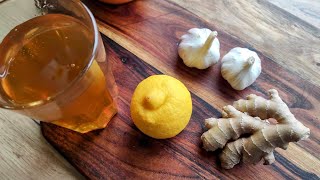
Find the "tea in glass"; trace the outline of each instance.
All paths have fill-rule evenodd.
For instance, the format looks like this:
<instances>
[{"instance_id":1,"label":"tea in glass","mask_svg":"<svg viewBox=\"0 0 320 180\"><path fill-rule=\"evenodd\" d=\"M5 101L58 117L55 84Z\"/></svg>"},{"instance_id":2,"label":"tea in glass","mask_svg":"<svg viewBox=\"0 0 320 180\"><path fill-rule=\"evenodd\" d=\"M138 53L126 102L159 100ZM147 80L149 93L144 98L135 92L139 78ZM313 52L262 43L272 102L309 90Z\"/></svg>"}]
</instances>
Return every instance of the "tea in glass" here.
<instances>
[{"instance_id":1,"label":"tea in glass","mask_svg":"<svg viewBox=\"0 0 320 180\"><path fill-rule=\"evenodd\" d=\"M3 40L0 47L0 63L2 63L0 85L0 92L2 100L7 103L4 108L12 109L21 113L40 120L49 122L83 133L93 130L106 127L109 121L116 112L116 105L107 87L106 83L110 83L114 86L114 81L113 77L109 77L107 82L95 58L105 58L96 54L105 50L101 41L97 43L97 34L93 32L85 23L71 16L60 14L46 14L29 20L15 27L9 33ZM97 53L94 54L95 45ZM110 72L106 75L113 76Z\"/></svg>"}]
</instances>

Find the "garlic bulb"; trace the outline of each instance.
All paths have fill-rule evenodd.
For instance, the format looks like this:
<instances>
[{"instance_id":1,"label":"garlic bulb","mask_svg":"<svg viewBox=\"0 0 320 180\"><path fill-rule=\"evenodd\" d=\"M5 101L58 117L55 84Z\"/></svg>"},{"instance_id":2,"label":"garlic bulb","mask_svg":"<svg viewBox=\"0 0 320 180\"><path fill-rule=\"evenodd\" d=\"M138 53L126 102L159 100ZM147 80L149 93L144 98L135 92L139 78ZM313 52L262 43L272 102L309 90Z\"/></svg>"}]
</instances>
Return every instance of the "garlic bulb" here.
<instances>
[{"instance_id":1,"label":"garlic bulb","mask_svg":"<svg viewBox=\"0 0 320 180\"><path fill-rule=\"evenodd\" d=\"M257 54L255 52L245 48L236 47L236 48L231 49L222 59L221 73L224 79L226 79L233 88L237 90L242 90L251 85L257 78L260 75L261 71L261 61Z\"/></svg>"},{"instance_id":2,"label":"garlic bulb","mask_svg":"<svg viewBox=\"0 0 320 180\"><path fill-rule=\"evenodd\" d=\"M197 28L191 28L186 35L181 36L181 41L178 48L178 53L181 58L186 66L191 67L195 67L199 69L205 69L212 65L217 63L220 57L220 51L219 53L220 45L219 41L216 37L218 33L205 28L201 29Z\"/></svg>"}]
</instances>

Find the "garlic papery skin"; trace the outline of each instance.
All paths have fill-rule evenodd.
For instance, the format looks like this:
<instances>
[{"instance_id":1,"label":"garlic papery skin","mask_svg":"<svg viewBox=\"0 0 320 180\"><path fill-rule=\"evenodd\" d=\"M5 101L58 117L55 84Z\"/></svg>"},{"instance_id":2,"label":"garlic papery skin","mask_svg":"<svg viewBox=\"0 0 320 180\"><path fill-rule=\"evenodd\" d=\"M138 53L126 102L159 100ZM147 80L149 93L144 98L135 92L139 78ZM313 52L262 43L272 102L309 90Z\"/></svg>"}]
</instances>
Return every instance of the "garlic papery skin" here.
<instances>
[{"instance_id":1,"label":"garlic papery skin","mask_svg":"<svg viewBox=\"0 0 320 180\"><path fill-rule=\"evenodd\" d=\"M222 58L221 62L222 64L221 69L221 73L224 79L226 79L231 86L235 89L238 90L242 90L249 86L257 79L261 72L261 61L256 52L250 50L246 48L243 48L237 47L232 49Z\"/></svg>"},{"instance_id":2,"label":"garlic papery skin","mask_svg":"<svg viewBox=\"0 0 320 180\"><path fill-rule=\"evenodd\" d=\"M178 48L178 53L181 58L186 66L190 67L194 67L200 69L205 69L217 63L220 57L220 44L217 35L218 33L205 28L201 29L197 28L191 28L186 35L181 36L181 41Z\"/></svg>"}]
</instances>

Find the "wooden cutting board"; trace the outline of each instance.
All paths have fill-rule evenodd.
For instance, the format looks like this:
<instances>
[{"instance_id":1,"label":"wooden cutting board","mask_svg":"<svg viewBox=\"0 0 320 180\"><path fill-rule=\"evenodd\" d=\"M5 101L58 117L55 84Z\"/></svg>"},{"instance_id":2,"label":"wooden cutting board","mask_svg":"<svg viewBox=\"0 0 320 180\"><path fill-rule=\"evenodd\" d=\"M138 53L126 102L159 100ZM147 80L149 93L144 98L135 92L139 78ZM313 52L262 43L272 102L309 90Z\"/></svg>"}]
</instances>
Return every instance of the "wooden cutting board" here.
<instances>
[{"instance_id":1,"label":"wooden cutting board","mask_svg":"<svg viewBox=\"0 0 320 180\"><path fill-rule=\"evenodd\" d=\"M282 67L278 64L277 60L264 51L242 39L232 36L215 26L213 22L208 22L179 5L170 1L162 1L137 1L121 6L111 6L92 1L84 1L95 15L98 21L107 53L107 58L111 63L120 95L118 104L119 112L111 121L107 128L84 134L80 134L48 123L41 123L42 131L45 138L74 166L85 176L91 179L124 179L128 178L143 179L160 179L164 178L175 179L195 178L208 179L263 179L290 179L294 178L313 179L318 179L320 166L319 157L320 152L319 115L320 87L303 79L296 73ZM220 117L221 108L246 95L252 93L267 97L267 89L276 88L284 100L298 119L304 124L311 129L311 135L309 139L295 143L291 143L287 151L277 149L275 153L276 162L270 166L259 165L238 165L230 170L223 170L219 165L217 153L208 153L201 148L200 136L205 131L204 120L209 117ZM163 140L156 140L148 137L139 131L134 125L130 117L130 102L134 89L140 81L153 74L165 74L173 76L181 80L192 93L193 107L193 113L190 122L184 131L174 138ZM218 30L222 56L233 47L245 47L255 50L261 58L263 71L255 83L248 88L242 91L233 90L227 82L220 75L220 63L206 70L198 70L186 67L177 54L177 45L180 36L192 27L205 27ZM100 63L101 69L106 70L105 63Z\"/></svg>"}]
</instances>

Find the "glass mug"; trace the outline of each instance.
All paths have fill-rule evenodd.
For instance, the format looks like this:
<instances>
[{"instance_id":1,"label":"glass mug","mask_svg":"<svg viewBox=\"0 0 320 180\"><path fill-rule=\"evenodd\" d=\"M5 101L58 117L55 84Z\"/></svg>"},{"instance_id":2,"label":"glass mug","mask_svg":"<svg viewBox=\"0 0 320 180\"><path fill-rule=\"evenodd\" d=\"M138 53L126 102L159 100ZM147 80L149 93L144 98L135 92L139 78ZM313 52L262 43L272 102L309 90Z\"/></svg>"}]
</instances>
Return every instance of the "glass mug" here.
<instances>
[{"instance_id":1,"label":"glass mug","mask_svg":"<svg viewBox=\"0 0 320 180\"><path fill-rule=\"evenodd\" d=\"M51 123L82 133L97 129L104 128L117 111L115 100L117 95L117 90L110 66L108 63L104 75L97 62L107 61L104 47L94 17L87 7L78 0L7 0L0 1L0 108L12 110L38 120Z\"/></svg>"}]
</instances>

